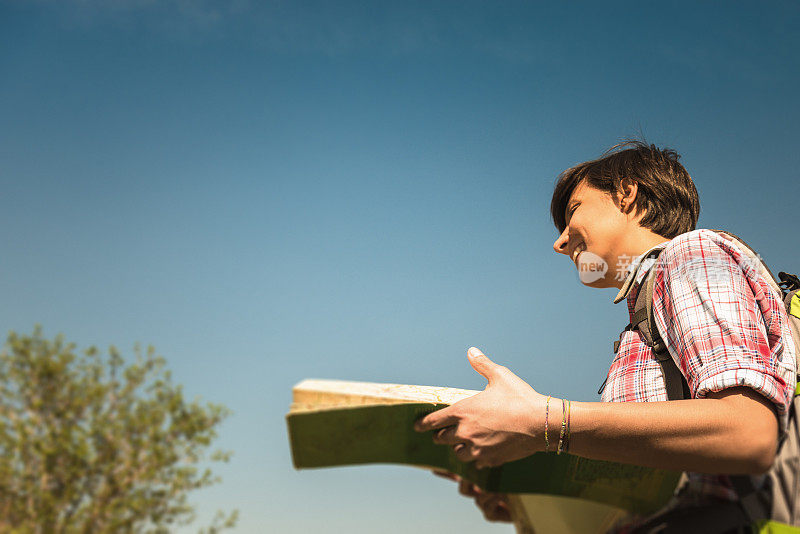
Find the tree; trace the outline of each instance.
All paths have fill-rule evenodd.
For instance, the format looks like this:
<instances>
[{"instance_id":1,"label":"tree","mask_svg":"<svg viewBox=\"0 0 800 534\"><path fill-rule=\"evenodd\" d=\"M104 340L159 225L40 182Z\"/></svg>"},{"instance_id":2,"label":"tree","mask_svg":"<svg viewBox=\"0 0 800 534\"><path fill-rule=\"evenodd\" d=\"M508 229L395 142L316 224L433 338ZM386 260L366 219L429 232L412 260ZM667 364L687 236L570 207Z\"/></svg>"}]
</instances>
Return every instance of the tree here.
<instances>
[{"instance_id":1,"label":"tree","mask_svg":"<svg viewBox=\"0 0 800 534\"><path fill-rule=\"evenodd\" d=\"M94 346L80 354L59 335L53 341L44 339L38 325L31 336L10 333L0 356L0 531L18 533L160 533L195 520L194 508L186 502L188 492L219 482L209 469L200 467L210 461L228 461L230 452L216 451L206 457L206 450L216 436L216 427L230 413L224 406L184 400L181 386L173 384L163 358L156 356L152 346L143 353L137 345L135 362L127 366L113 345L104 359ZM206 532L213 533L236 524L236 511L228 515L220 512Z\"/></svg>"}]
</instances>

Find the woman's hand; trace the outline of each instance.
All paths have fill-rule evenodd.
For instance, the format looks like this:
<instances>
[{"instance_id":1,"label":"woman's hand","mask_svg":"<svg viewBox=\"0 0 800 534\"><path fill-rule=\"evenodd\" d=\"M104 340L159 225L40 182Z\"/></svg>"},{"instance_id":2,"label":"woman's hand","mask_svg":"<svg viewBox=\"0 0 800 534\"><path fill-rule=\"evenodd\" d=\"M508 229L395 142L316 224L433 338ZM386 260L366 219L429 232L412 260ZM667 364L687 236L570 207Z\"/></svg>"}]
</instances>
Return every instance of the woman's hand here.
<instances>
[{"instance_id":1,"label":"woman's hand","mask_svg":"<svg viewBox=\"0 0 800 534\"><path fill-rule=\"evenodd\" d=\"M476 504L482 511L486 520L500 522L511 522L513 521L507 496L506 494L486 492L482 490L476 485L453 474L445 472L433 472L437 475L452 480L458 483L459 492L463 495L474 499Z\"/></svg>"},{"instance_id":2,"label":"woman's hand","mask_svg":"<svg viewBox=\"0 0 800 534\"><path fill-rule=\"evenodd\" d=\"M506 494L486 492L482 490L477 486L466 480L459 480L459 492L463 495L474 498L476 504L482 511L486 520L490 521L505 522L512 522L512 518Z\"/></svg>"},{"instance_id":3,"label":"woman's hand","mask_svg":"<svg viewBox=\"0 0 800 534\"><path fill-rule=\"evenodd\" d=\"M488 384L484 391L424 417L415 424L415 429L420 432L434 430L433 442L452 446L458 459L465 462L475 461L478 468L496 466L528 456L544 448L543 436L546 399L508 369L493 362L475 347L468 350L468 360L476 371L487 379ZM488 505L495 503L487 498Z\"/></svg>"}]
</instances>

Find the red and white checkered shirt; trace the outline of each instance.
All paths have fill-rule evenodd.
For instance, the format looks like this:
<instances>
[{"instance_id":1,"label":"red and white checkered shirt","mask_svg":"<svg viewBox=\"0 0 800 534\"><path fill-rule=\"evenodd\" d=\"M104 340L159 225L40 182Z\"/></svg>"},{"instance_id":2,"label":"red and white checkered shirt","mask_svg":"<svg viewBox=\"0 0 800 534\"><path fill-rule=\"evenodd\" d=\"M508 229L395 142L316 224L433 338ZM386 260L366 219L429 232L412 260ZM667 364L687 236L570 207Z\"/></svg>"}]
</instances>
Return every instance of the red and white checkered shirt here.
<instances>
[{"instance_id":1,"label":"red and white checkered shirt","mask_svg":"<svg viewBox=\"0 0 800 534\"><path fill-rule=\"evenodd\" d=\"M784 304L778 294L760 274L754 262L726 238L710 230L696 230L679 236L654 248L663 248L655 267L653 307L657 327L672 357L687 380L692 398L704 398L709 393L736 386L750 387L775 404L782 432L786 428L788 409L793 396L796 379L796 357ZM636 330L627 330L621 333L619 349L610 367L601 402L643 402L668 400L661 367ZM735 501L736 495L727 476L689 473L689 495L719 497ZM632 269L614 303L626 297L632 322L637 292L647 272L647 264L638 269ZM633 261L634 267L646 254Z\"/></svg>"}]
</instances>

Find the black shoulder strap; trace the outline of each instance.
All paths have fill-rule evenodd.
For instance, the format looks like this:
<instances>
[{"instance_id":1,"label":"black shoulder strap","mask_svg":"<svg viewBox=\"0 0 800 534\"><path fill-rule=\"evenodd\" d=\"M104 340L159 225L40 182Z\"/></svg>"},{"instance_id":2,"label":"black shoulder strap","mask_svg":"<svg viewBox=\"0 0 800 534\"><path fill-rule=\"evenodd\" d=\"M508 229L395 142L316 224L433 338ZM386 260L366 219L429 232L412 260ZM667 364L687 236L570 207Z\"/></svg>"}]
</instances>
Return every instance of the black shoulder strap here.
<instances>
[{"instance_id":1,"label":"black shoulder strap","mask_svg":"<svg viewBox=\"0 0 800 534\"><path fill-rule=\"evenodd\" d=\"M650 269L638 293L635 305L632 324L633 328L640 332L644 341L653 351L655 357L661 366L665 382L668 400L677 400L690 398L688 383L668 351L667 347L658 330L653 311L653 295L657 260ZM648 258L653 258L657 259L662 249L658 249L651 252L643 261Z\"/></svg>"}]
</instances>

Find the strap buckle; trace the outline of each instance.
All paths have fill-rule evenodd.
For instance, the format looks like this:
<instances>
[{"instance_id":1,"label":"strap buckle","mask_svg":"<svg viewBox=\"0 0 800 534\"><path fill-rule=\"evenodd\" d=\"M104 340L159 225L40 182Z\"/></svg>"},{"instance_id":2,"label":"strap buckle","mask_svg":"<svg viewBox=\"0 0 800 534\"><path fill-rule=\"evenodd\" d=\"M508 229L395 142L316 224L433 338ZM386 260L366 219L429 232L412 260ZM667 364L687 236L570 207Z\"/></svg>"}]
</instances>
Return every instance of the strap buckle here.
<instances>
[{"instance_id":1,"label":"strap buckle","mask_svg":"<svg viewBox=\"0 0 800 534\"><path fill-rule=\"evenodd\" d=\"M785 291L789 292L800 289L800 279L797 275L791 274L784 272L779 272L779 277L781 281L778 285Z\"/></svg>"}]
</instances>

